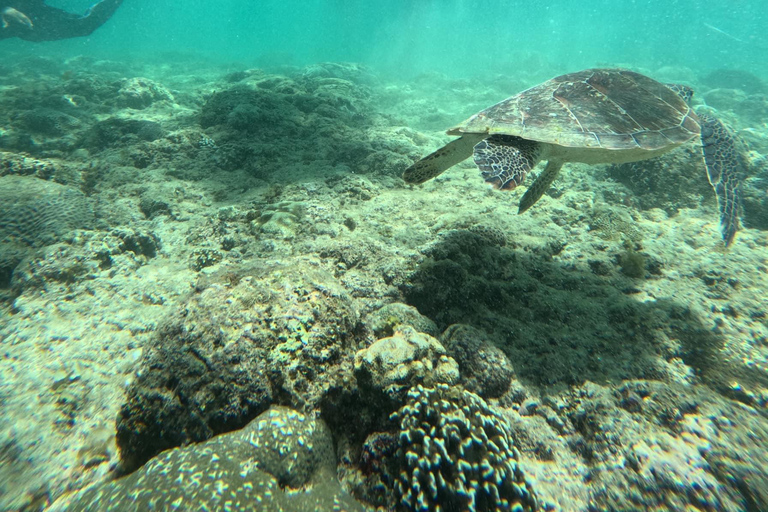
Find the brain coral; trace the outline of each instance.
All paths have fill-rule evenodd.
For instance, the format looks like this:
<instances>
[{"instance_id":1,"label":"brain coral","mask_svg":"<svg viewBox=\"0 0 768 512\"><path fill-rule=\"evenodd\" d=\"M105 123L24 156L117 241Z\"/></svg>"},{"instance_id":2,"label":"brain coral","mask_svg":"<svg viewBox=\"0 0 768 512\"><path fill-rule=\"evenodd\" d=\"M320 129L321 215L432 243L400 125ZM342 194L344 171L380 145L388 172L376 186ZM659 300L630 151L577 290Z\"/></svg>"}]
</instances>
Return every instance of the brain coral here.
<instances>
[{"instance_id":1,"label":"brain coral","mask_svg":"<svg viewBox=\"0 0 768 512\"><path fill-rule=\"evenodd\" d=\"M517 456L505 419L491 409L482 398L461 388L440 384L433 388L415 387L408 393L406 404L391 416L400 424L400 447L396 455L401 469L395 487L402 509L424 511L532 511L537 509L536 499L516 462Z\"/></svg>"},{"instance_id":2,"label":"brain coral","mask_svg":"<svg viewBox=\"0 0 768 512\"><path fill-rule=\"evenodd\" d=\"M51 511L139 511L154 510L259 511L362 511L362 507L343 491L337 479L332 440L327 426L322 422L285 407L273 407L258 417L241 430L218 436L206 442L164 452L136 472L121 479L97 485L58 501L52 506Z\"/></svg>"},{"instance_id":3,"label":"brain coral","mask_svg":"<svg viewBox=\"0 0 768 512\"><path fill-rule=\"evenodd\" d=\"M84 194L76 189L55 183L30 177L9 175L0 177L0 235L0 240L6 241L10 240L31 247L39 247L56 241L58 237L73 229L83 229L91 227L94 222L94 215L90 204Z\"/></svg>"},{"instance_id":4,"label":"brain coral","mask_svg":"<svg viewBox=\"0 0 768 512\"><path fill-rule=\"evenodd\" d=\"M11 274L18 263L31 253L33 249L45 246L57 241L68 232L75 229L86 229L94 226L95 219L91 206L84 194L76 189L55 183L31 177L9 175L0 177L0 288L9 285Z\"/></svg>"}]
</instances>

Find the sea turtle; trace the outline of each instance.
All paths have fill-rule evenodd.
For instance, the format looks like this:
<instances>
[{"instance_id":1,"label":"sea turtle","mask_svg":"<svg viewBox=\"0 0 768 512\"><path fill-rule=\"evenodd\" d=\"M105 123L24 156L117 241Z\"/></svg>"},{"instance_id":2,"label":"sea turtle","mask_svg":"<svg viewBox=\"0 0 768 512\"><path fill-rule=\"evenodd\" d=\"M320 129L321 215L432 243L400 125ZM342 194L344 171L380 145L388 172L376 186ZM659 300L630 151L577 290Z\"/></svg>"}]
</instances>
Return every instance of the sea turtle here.
<instances>
[{"instance_id":1,"label":"sea turtle","mask_svg":"<svg viewBox=\"0 0 768 512\"><path fill-rule=\"evenodd\" d=\"M709 179L716 192L719 207L721 231L726 247L732 242L739 225L739 180L745 169L744 154L736 137L716 118L708 114L694 112L689 104L693 91L686 86L663 84L639 73L624 69L607 68L585 70L556 77L507 99L476 114L446 132L460 137L415 163L404 172L403 179L410 184L425 182L472 155L484 179L498 189L511 190L522 183L527 173L540 161L548 161L545 169L524 194L519 205L519 213L526 211L547 191L565 162L580 162L590 164L621 163L643 160L663 154L699 136Z\"/></svg>"}]
</instances>

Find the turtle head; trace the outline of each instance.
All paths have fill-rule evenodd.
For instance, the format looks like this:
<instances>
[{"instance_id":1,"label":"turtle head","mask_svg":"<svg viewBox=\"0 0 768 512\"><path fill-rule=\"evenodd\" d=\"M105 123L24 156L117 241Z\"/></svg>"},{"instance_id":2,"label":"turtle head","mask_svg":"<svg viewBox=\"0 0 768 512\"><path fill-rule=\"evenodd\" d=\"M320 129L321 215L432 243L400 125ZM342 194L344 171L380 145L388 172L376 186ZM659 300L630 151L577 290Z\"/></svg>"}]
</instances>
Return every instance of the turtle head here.
<instances>
[{"instance_id":1,"label":"turtle head","mask_svg":"<svg viewBox=\"0 0 768 512\"><path fill-rule=\"evenodd\" d=\"M688 86L680 84L673 84L667 83L666 86L672 90L682 98L686 103L690 104L692 97L694 92L692 88Z\"/></svg>"}]
</instances>

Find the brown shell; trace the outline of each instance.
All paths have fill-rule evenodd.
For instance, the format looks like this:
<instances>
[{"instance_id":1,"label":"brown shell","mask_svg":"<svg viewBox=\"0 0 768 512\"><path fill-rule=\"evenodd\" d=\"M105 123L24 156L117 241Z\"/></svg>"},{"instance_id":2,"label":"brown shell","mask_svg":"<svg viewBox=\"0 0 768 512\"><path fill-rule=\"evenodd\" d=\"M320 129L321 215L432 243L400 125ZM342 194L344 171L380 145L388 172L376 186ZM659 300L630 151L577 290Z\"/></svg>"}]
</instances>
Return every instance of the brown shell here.
<instances>
[{"instance_id":1,"label":"brown shell","mask_svg":"<svg viewBox=\"0 0 768 512\"><path fill-rule=\"evenodd\" d=\"M637 149L656 150L681 144L700 134L698 118L688 104L667 86L641 74L623 69L590 69L559 76L507 99L474 115L448 132L451 136L466 133L481 133L514 135L530 140L577 148L601 148L610 150Z\"/></svg>"}]
</instances>

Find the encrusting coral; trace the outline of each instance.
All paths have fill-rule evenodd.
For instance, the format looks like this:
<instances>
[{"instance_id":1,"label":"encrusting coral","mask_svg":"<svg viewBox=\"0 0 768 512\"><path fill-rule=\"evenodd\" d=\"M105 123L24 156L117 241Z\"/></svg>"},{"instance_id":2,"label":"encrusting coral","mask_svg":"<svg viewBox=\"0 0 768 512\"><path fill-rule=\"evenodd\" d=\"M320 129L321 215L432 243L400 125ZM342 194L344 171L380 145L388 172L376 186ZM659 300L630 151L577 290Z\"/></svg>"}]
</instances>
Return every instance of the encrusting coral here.
<instances>
[{"instance_id":1,"label":"encrusting coral","mask_svg":"<svg viewBox=\"0 0 768 512\"><path fill-rule=\"evenodd\" d=\"M490 409L482 398L461 388L439 384L432 389L418 385L409 391L405 405L391 416L400 425L400 447L396 455L401 470L395 485L402 510L435 511L532 511L537 509L537 502L517 463L517 456L506 420Z\"/></svg>"},{"instance_id":2,"label":"encrusting coral","mask_svg":"<svg viewBox=\"0 0 768 512\"><path fill-rule=\"evenodd\" d=\"M166 451L129 476L89 488L57 502L50 510L87 511L204 510L303 511L326 510L343 511L361 511L362 507L343 491L335 475L335 465L332 439L326 423L285 407L272 407L241 430L215 437L207 442Z\"/></svg>"}]
</instances>

